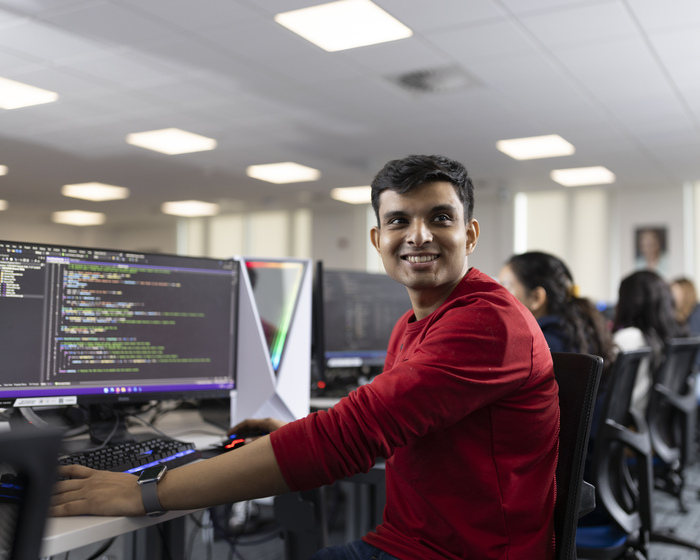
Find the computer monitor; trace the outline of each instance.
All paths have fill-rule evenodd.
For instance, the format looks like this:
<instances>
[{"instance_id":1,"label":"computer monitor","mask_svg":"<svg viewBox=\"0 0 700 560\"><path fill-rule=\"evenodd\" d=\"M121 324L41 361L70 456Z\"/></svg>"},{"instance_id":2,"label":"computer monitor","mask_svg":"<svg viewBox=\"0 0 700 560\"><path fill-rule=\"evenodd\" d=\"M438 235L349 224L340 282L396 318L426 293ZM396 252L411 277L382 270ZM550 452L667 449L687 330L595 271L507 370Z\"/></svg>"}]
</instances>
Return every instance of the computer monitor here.
<instances>
[{"instance_id":1,"label":"computer monitor","mask_svg":"<svg viewBox=\"0 0 700 560\"><path fill-rule=\"evenodd\" d=\"M327 369L344 368L381 367L384 363L389 338L396 321L411 308L411 302L405 287L385 274L323 268L318 266L316 272L321 277L315 287L323 293L316 295L316 302L322 302L322 314L317 314L317 319L321 321L322 338L319 342L323 349L324 364Z\"/></svg>"},{"instance_id":2,"label":"computer monitor","mask_svg":"<svg viewBox=\"0 0 700 560\"><path fill-rule=\"evenodd\" d=\"M0 243L0 407L52 407L78 404L143 402L154 399L227 397L235 386L239 263L234 260L215 259L5 241Z\"/></svg>"},{"instance_id":3,"label":"computer monitor","mask_svg":"<svg viewBox=\"0 0 700 560\"><path fill-rule=\"evenodd\" d=\"M231 417L232 423L248 418L270 416L286 420L293 420L309 414L311 353L311 260L299 258L270 258L240 257L241 270L238 341L237 386L231 405Z\"/></svg>"}]
</instances>

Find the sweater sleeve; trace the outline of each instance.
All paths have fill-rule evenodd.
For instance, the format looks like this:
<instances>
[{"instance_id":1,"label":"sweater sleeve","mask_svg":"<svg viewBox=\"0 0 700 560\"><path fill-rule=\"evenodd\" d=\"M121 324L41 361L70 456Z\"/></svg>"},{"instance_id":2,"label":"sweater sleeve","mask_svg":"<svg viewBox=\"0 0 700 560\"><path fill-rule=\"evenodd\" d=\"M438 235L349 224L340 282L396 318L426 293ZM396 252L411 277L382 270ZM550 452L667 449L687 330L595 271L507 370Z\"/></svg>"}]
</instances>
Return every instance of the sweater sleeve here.
<instances>
[{"instance_id":1,"label":"sweater sleeve","mask_svg":"<svg viewBox=\"0 0 700 560\"><path fill-rule=\"evenodd\" d=\"M452 425L471 412L511 393L528 379L532 371L533 338L531 328L519 315L512 316L512 306L494 304L481 298L461 301L430 317L430 324L423 328L418 341L409 352L399 352L393 366L382 373L371 384L360 387L328 411L320 411L283 427L272 434L272 445L285 480L293 490L304 490L369 470L377 457L390 457L396 449L434 431Z\"/></svg>"}]
</instances>

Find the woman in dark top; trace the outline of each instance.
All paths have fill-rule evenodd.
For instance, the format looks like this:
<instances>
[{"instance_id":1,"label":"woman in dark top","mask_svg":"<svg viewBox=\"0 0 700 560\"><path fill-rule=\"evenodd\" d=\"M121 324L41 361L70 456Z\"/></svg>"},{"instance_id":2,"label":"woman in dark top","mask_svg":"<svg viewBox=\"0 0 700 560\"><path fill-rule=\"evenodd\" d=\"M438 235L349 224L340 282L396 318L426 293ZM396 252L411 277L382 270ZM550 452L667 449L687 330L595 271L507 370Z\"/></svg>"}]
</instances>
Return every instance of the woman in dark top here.
<instances>
[{"instance_id":1,"label":"woman in dark top","mask_svg":"<svg viewBox=\"0 0 700 560\"><path fill-rule=\"evenodd\" d=\"M555 256L541 252L528 252L511 257L499 274L499 279L504 286L532 312L541 328L552 352L575 352L588 353L600 356L604 359L606 372L614 359L615 354L612 338L603 315L589 299L579 297L572 275L567 266Z\"/></svg>"}]
</instances>

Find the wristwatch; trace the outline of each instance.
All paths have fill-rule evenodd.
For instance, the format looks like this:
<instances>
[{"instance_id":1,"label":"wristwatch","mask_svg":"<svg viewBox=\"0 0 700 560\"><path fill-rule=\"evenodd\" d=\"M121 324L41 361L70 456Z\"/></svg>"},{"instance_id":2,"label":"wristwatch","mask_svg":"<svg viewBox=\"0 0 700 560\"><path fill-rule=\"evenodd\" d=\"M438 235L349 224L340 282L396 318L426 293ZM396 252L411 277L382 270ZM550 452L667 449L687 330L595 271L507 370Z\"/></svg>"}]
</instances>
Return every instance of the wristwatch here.
<instances>
[{"instance_id":1,"label":"wristwatch","mask_svg":"<svg viewBox=\"0 0 700 560\"><path fill-rule=\"evenodd\" d=\"M167 465L156 465L142 470L137 481L141 489L142 496L142 500L147 516L155 517L165 514L166 512L161 505L157 493L157 484L163 477L167 470Z\"/></svg>"}]
</instances>

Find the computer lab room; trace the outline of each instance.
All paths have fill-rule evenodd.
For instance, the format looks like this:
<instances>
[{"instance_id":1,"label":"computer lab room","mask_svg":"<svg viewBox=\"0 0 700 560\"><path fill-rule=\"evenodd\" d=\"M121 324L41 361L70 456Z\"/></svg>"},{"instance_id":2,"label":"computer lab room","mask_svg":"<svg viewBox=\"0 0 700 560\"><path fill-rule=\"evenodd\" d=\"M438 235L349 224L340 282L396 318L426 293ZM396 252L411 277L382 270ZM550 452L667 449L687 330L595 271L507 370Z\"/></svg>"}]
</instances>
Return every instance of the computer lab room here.
<instances>
[{"instance_id":1,"label":"computer lab room","mask_svg":"<svg viewBox=\"0 0 700 560\"><path fill-rule=\"evenodd\" d=\"M476 560L687 560L700 558L700 479L697 378L700 350L700 1L685 0L0 0L0 560L191 560L467 559Z\"/></svg>"}]
</instances>

